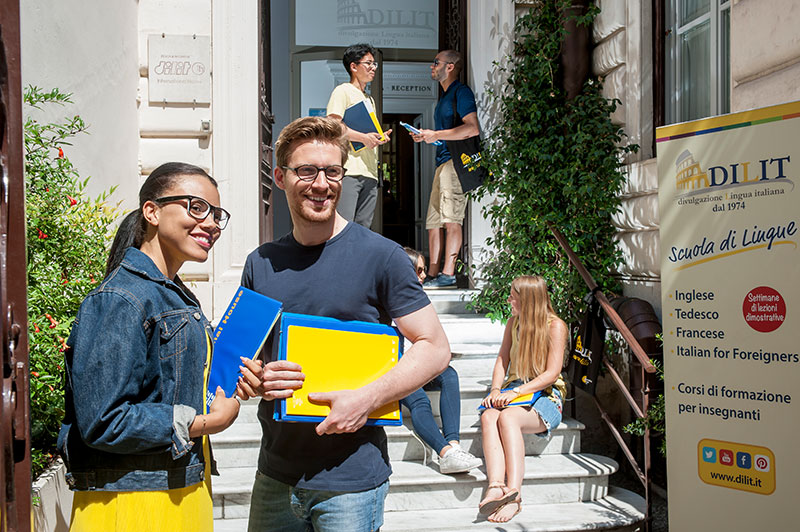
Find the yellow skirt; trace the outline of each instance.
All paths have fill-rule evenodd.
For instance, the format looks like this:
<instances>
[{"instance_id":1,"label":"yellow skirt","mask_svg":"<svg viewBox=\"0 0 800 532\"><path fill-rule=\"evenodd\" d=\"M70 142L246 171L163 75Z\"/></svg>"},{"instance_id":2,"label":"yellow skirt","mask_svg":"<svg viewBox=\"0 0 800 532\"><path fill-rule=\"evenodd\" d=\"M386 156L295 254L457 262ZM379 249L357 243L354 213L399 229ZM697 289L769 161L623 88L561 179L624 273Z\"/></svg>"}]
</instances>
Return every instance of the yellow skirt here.
<instances>
[{"instance_id":1,"label":"yellow skirt","mask_svg":"<svg viewBox=\"0 0 800 532\"><path fill-rule=\"evenodd\" d=\"M205 461L205 481L184 488L156 491L113 492L105 491L84 491L74 492L71 520L70 532L213 532L213 520L212 497L210 479L210 465L208 459L207 437L203 437Z\"/></svg>"}]
</instances>

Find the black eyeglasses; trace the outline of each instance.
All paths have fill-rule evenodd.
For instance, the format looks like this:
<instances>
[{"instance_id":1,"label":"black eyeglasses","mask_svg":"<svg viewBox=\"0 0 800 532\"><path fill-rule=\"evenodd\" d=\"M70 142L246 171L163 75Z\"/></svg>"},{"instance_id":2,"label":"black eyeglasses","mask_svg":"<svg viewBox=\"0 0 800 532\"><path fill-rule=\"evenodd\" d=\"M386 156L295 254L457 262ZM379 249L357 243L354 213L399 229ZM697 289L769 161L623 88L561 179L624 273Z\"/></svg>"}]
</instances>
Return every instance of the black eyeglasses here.
<instances>
[{"instance_id":1,"label":"black eyeglasses","mask_svg":"<svg viewBox=\"0 0 800 532\"><path fill-rule=\"evenodd\" d=\"M295 172L300 180L308 182L314 181L320 172L324 172L325 176L328 181L338 182L342 180L347 169L340 165L331 165L323 167L318 167L314 165L304 164L294 168L286 166L282 166L282 168Z\"/></svg>"},{"instance_id":2,"label":"black eyeglasses","mask_svg":"<svg viewBox=\"0 0 800 532\"><path fill-rule=\"evenodd\" d=\"M358 64L362 64L366 66L368 68L378 68L380 62L376 61L360 61L356 63Z\"/></svg>"},{"instance_id":3,"label":"black eyeglasses","mask_svg":"<svg viewBox=\"0 0 800 532\"><path fill-rule=\"evenodd\" d=\"M186 205L187 213L193 218L198 221L202 221L206 219L213 210L213 219L221 231L225 228L230 218L230 213L224 209L220 207L212 205L202 198L191 195L176 195L163 197L152 200L156 203L163 203L186 200Z\"/></svg>"},{"instance_id":4,"label":"black eyeglasses","mask_svg":"<svg viewBox=\"0 0 800 532\"><path fill-rule=\"evenodd\" d=\"M437 66L442 63L449 64L455 64L454 62L444 61L437 58L435 58L432 63L434 65L432 66Z\"/></svg>"}]
</instances>

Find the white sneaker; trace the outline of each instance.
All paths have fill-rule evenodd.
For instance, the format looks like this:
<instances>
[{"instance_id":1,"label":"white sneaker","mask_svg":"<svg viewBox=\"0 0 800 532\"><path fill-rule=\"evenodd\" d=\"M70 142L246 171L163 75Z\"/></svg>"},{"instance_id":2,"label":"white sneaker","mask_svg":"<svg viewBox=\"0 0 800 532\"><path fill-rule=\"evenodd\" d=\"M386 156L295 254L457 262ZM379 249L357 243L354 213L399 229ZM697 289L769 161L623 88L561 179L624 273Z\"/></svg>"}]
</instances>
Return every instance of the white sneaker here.
<instances>
[{"instance_id":1,"label":"white sneaker","mask_svg":"<svg viewBox=\"0 0 800 532\"><path fill-rule=\"evenodd\" d=\"M481 459L462 449L458 446L452 446L445 454L444 456L439 458L438 463L440 473L445 474L449 474L462 473L481 466L483 462Z\"/></svg>"}]
</instances>

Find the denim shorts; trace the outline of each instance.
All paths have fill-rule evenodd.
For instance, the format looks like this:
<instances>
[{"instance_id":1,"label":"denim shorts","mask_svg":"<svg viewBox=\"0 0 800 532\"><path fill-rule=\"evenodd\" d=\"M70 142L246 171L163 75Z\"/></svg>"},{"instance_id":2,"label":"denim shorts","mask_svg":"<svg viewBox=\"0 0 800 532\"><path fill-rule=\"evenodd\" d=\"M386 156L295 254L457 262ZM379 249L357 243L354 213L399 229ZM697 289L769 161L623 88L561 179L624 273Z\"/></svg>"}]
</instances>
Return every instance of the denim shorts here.
<instances>
[{"instance_id":1,"label":"denim shorts","mask_svg":"<svg viewBox=\"0 0 800 532\"><path fill-rule=\"evenodd\" d=\"M556 389L552 388L551 395L546 395L542 394L534 403L532 407L539 415L547 429L534 435L541 437L550 437L551 429L558 426L562 419L562 407L563 399L560 392ZM503 388L512 388L523 385L523 381L518 379L507 383Z\"/></svg>"},{"instance_id":2,"label":"denim shorts","mask_svg":"<svg viewBox=\"0 0 800 532\"><path fill-rule=\"evenodd\" d=\"M376 488L359 492L342 492L299 488L280 482L257 471L252 494L248 528L248 532L370 532L378 529L383 523L384 501L388 492L389 484L388 480Z\"/></svg>"}]
</instances>

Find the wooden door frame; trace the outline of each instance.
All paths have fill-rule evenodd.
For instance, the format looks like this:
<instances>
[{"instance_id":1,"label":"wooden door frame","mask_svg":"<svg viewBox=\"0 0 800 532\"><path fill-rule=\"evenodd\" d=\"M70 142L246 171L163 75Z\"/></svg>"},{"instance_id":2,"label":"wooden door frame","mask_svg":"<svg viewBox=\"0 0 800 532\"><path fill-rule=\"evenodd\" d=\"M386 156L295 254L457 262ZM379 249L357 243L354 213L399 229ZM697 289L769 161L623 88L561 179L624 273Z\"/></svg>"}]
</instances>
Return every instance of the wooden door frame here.
<instances>
[{"instance_id":1,"label":"wooden door frame","mask_svg":"<svg viewBox=\"0 0 800 532\"><path fill-rule=\"evenodd\" d=\"M0 462L1 488L0 525L3 531L29 532L31 525L31 491L28 342L27 337L26 270L22 98L20 52L19 1L7 0L0 3L0 128L0 254L5 259L0 262L0 336L2 340L2 361L0 413L0 434L3 446Z\"/></svg>"}]
</instances>

